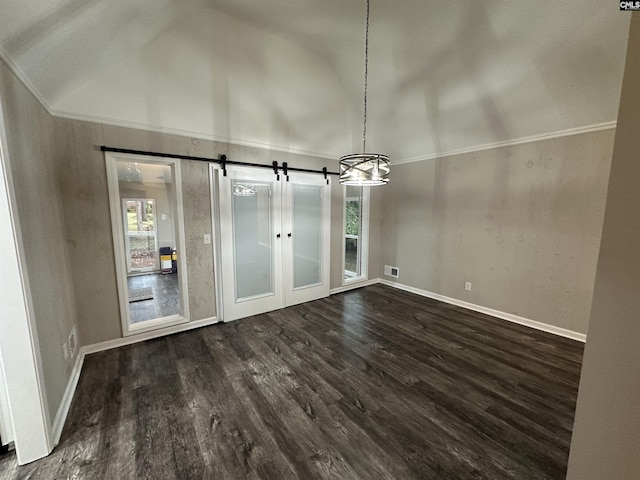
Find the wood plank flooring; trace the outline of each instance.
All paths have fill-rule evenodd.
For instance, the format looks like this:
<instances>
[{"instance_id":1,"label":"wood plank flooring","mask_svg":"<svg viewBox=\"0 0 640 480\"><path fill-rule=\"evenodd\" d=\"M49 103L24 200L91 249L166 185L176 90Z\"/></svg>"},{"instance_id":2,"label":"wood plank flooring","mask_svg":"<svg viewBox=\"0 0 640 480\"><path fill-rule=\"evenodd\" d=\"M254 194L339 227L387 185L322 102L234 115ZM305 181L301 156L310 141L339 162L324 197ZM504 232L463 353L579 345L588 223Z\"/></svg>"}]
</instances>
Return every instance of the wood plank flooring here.
<instances>
[{"instance_id":1,"label":"wood plank flooring","mask_svg":"<svg viewBox=\"0 0 640 480\"><path fill-rule=\"evenodd\" d=\"M158 273L152 273L144 275L135 275L127 277L127 284L128 290L143 288L151 288L153 293L153 299L129 303L130 317L130 323L137 323L167 316L179 314L181 310L181 304L178 279L178 273L165 275Z\"/></svg>"},{"instance_id":2,"label":"wood plank flooring","mask_svg":"<svg viewBox=\"0 0 640 480\"><path fill-rule=\"evenodd\" d=\"M48 458L17 468L14 456L0 457L0 478L173 479L481 479L561 479L565 476L583 348L582 344L387 287L376 285L231 323L209 327L87 356L59 447Z\"/></svg>"}]
</instances>

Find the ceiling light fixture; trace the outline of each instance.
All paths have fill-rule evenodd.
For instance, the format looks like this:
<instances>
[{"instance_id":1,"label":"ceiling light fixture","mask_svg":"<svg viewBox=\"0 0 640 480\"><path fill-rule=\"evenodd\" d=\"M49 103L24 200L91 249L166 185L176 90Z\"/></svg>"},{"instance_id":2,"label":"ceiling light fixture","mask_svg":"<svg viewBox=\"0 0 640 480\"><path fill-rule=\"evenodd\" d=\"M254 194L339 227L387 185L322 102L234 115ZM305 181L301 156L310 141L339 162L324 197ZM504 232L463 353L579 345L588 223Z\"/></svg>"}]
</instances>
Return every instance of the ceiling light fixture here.
<instances>
[{"instance_id":1,"label":"ceiling light fixture","mask_svg":"<svg viewBox=\"0 0 640 480\"><path fill-rule=\"evenodd\" d=\"M344 185L369 186L382 185L389 183L389 173L390 169L389 158L387 155L376 153L366 153L367 111L368 64L369 26L370 0L367 0L365 46L364 102L363 125L363 153L358 153L346 155L340 158L340 183Z\"/></svg>"}]
</instances>

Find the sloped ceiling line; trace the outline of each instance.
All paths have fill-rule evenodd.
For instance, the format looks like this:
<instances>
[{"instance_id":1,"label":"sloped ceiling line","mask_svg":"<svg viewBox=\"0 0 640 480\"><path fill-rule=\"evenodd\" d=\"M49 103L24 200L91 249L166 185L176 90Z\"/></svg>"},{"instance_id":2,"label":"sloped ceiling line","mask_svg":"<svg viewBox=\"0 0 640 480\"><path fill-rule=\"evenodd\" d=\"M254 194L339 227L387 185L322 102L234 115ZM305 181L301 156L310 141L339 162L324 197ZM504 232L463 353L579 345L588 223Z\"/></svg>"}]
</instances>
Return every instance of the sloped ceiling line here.
<instances>
[{"instance_id":1,"label":"sloped ceiling line","mask_svg":"<svg viewBox=\"0 0 640 480\"><path fill-rule=\"evenodd\" d=\"M98 0L0 0L0 56L51 115L336 159L361 144L364 2L297 0L138 0L134 2ZM368 147L389 155L393 165L613 127L617 114L630 16L599 0L582 0L578 10L572 2L541 0L532 8L528 2L483 1L470 8L468 0L371 0Z\"/></svg>"}]
</instances>

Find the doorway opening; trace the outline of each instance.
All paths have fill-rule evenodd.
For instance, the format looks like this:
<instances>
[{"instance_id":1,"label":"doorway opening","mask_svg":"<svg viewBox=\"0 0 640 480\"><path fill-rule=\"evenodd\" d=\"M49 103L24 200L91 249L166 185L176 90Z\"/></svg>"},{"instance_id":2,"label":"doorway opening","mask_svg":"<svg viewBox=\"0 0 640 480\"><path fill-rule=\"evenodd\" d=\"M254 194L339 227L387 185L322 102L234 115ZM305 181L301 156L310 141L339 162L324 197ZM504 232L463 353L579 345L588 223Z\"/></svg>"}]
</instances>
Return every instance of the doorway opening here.
<instances>
[{"instance_id":1,"label":"doorway opening","mask_svg":"<svg viewBox=\"0 0 640 480\"><path fill-rule=\"evenodd\" d=\"M343 285L368 279L367 267L368 251L369 198L368 187L352 186L344 186L344 230L343 253Z\"/></svg>"},{"instance_id":2,"label":"doorway opening","mask_svg":"<svg viewBox=\"0 0 640 480\"><path fill-rule=\"evenodd\" d=\"M175 159L160 159L135 155L106 153L108 167L114 236L121 311L124 335L132 334L188 321L184 253L184 239L179 161Z\"/></svg>"}]
</instances>

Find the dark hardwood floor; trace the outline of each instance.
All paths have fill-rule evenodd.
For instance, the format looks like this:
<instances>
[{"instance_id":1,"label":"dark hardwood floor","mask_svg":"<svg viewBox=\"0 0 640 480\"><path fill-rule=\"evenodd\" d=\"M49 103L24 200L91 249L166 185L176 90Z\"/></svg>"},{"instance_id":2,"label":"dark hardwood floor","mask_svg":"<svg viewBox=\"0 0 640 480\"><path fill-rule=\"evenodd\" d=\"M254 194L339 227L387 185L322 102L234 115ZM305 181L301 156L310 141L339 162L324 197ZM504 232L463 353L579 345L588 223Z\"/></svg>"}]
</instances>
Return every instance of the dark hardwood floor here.
<instances>
[{"instance_id":1,"label":"dark hardwood floor","mask_svg":"<svg viewBox=\"0 0 640 480\"><path fill-rule=\"evenodd\" d=\"M129 276L127 279L127 285L129 290L148 287L152 289L153 295L153 299L129 303L130 317L130 323L136 323L172 315L180 314L181 310L178 273L165 275L158 273Z\"/></svg>"},{"instance_id":2,"label":"dark hardwood floor","mask_svg":"<svg viewBox=\"0 0 640 480\"><path fill-rule=\"evenodd\" d=\"M0 460L0 478L173 479L297 478L394 479L564 479L566 469L583 348L579 343L380 285L376 285L231 323L209 327L87 356L59 447L47 458L20 468L10 456Z\"/></svg>"}]
</instances>

